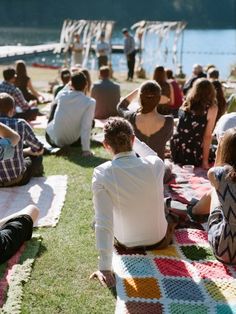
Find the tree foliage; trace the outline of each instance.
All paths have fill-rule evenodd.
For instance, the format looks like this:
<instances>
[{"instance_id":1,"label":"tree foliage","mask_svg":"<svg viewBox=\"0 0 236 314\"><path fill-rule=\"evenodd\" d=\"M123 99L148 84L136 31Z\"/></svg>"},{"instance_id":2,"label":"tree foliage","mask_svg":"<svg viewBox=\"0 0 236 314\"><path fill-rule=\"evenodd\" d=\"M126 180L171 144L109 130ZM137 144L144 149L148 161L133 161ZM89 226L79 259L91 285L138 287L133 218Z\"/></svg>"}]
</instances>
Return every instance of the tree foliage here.
<instances>
[{"instance_id":1,"label":"tree foliage","mask_svg":"<svg viewBox=\"0 0 236 314\"><path fill-rule=\"evenodd\" d=\"M73 19L98 19L115 20L120 27L128 26L139 20L158 20L162 21L167 20L183 20L187 22L189 28L236 28L236 0L147 0L142 2L135 0L102 0L98 1L90 0L86 1L78 0L69 0L71 1L60 0L56 1L52 0L1 0L1 7L0 14L1 26L24 26L47 27L60 27L64 19L68 18Z\"/></svg>"}]
</instances>

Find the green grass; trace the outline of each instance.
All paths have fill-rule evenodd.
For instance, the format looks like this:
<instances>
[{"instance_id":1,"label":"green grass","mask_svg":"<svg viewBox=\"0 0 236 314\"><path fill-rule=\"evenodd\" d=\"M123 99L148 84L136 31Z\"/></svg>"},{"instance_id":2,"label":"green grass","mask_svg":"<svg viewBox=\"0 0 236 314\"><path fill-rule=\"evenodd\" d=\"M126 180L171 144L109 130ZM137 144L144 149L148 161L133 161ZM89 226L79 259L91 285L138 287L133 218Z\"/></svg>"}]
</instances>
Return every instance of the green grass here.
<instances>
[{"instance_id":1,"label":"green grass","mask_svg":"<svg viewBox=\"0 0 236 314\"><path fill-rule=\"evenodd\" d=\"M92 149L96 157L86 158L82 158L80 154L80 149L75 147L69 149L66 155L62 156L44 156L44 163L45 175L68 175L68 188L65 202L59 222L56 228L42 228L36 231L43 235L43 240L38 258L36 258L31 278L24 288L24 296L22 304L22 313L39 314L48 313L46 314L62 313L91 314L96 313L109 314L114 313L116 300L110 291L100 286L98 282L94 280L89 280L90 274L97 269L98 254L95 248L95 237L91 225L94 213L93 209L91 187L91 180L94 167L102 163L106 160L110 158L101 146L93 144ZM119 77L118 81L121 85L122 97L139 86L143 80L137 79L133 82L125 82L126 73ZM36 130L38 135L43 135L45 130Z\"/></svg>"},{"instance_id":2,"label":"green grass","mask_svg":"<svg viewBox=\"0 0 236 314\"><path fill-rule=\"evenodd\" d=\"M92 148L97 157L83 158L80 155L80 149L75 147L70 148L65 156L45 156L44 161L45 175L68 174L68 189L65 204L63 208L60 220L56 228L42 228L37 230L43 237L42 245L34 266L31 278L24 288L24 296L22 306L22 313L92 313L113 313L115 308L115 299L109 290L101 287L97 281L89 280L89 276L93 271L97 269L97 252L95 248L95 238L94 233L90 226L93 216L93 212L91 186L91 179L94 167L105 161L109 156L104 152L103 148L94 144Z\"/></svg>"}]
</instances>

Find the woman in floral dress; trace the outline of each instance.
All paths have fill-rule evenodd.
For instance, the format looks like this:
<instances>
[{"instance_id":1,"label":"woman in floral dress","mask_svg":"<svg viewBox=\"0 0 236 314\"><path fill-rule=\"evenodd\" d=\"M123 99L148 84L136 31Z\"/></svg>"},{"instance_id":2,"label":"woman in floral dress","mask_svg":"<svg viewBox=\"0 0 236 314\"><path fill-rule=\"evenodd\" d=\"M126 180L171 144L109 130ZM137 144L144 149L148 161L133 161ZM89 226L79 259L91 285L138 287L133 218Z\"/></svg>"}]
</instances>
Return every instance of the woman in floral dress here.
<instances>
[{"instance_id":1,"label":"woman in floral dress","mask_svg":"<svg viewBox=\"0 0 236 314\"><path fill-rule=\"evenodd\" d=\"M214 87L211 82L204 78L196 80L192 88L189 92L185 101L179 111L179 121L176 132L171 139L171 148L172 158L174 162L181 165L188 164L196 166L200 166L205 169L209 169L209 158L210 146L212 138L212 132L214 127L218 109L216 103L216 93Z\"/></svg>"}]
</instances>

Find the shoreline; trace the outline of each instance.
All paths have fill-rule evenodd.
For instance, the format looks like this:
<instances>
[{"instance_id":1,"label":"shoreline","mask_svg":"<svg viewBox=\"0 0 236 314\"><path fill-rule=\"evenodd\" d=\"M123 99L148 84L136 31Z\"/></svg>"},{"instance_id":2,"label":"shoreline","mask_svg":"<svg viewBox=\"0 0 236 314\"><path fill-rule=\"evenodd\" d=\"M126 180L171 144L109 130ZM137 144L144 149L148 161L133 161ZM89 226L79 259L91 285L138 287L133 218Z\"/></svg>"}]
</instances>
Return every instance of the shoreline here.
<instances>
[{"instance_id":1,"label":"shoreline","mask_svg":"<svg viewBox=\"0 0 236 314\"><path fill-rule=\"evenodd\" d=\"M53 82L57 79L60 83L60 69L56 69L40 68L27 65L27 69L28 75L31 78L33 86L40 92L48 92L50 88L49 82ZM137 88L146 80L153 79L149 76L145 79L136 78L134 74L134 79L131 83L126 81L127 72L118 72L113 70L113 78L112 78L115 82L120 84L121 90L121 96L124 96L133 90ZM232 82L232 86L225 91L227 96L231 94L236 92L236 76ZM98 71L92 70L90 71L92 83L98 81ZM11 63L7 65L0 65L0 80L3 80L2 72L6 67L10 66L14 67L14 63ZM225 82L225 80L222 81Z\"/></svg>"}]
</instances>

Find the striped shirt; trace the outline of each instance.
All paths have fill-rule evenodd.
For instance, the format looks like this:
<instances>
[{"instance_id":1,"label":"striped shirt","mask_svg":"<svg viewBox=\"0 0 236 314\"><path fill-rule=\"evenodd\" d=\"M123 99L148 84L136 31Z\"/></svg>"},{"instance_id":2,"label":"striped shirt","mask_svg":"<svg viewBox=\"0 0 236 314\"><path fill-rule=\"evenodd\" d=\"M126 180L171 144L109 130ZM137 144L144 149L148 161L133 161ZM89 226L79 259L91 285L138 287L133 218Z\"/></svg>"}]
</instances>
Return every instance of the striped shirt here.
<instances>
[{"instance_id":1,"label":"striped shirt","mask_svg":"<svg viewBox=\"0 0 236 314\"><path fill-rule=\"evenodd\" d=\"M14 154L13 158L0 161L0 182L8 182L13 180L19 177L26 170L24 162L23 149L23 145L25 144L30 147L32 151L38 151L43 148L43 144L39 142L34 133L31 127L25 120L21 119L10 118L1 116L0 118L0 122L6 125L16 131L20 135L21 139L17 145L16 145Z\"/></svg>"},{"instance_id":2,"label":"striped shirt","mask_svg":"<svg viewBox=\"0 0 236 314\"><path fill-rule=\"evenodd\" d=\"M14 84L4 81L0 84L0 93L4 92L7 93L13 97L15 101L15 105L19 107L24 111L28 110L30 107L28 103L25 99L20 89L15 86Z\"/></svg>"}]
</instances>

